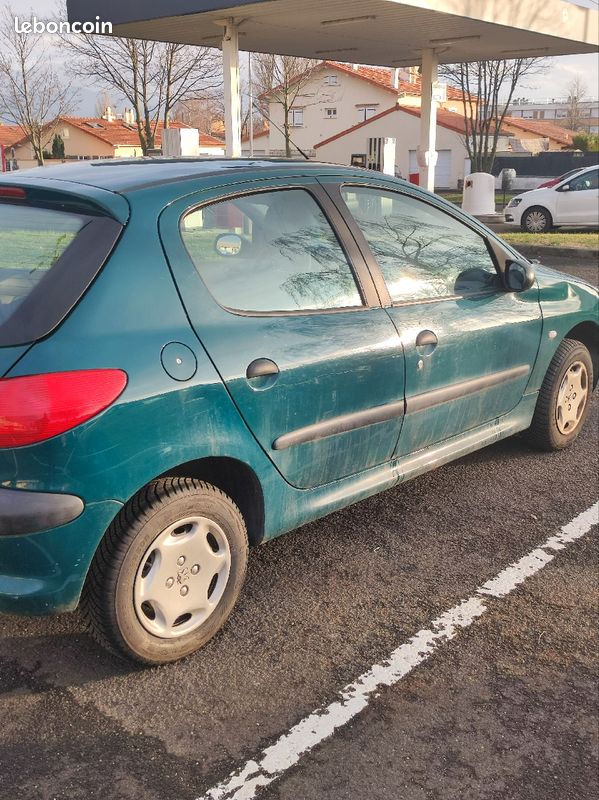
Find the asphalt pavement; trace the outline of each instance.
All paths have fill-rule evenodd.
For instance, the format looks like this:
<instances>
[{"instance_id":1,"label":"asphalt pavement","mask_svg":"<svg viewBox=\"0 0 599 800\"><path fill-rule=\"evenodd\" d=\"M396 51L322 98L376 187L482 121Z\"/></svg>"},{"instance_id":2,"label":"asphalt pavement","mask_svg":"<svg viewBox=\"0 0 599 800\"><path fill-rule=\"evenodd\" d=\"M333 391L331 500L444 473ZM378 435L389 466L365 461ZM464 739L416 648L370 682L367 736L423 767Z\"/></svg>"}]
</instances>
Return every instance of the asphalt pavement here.
<instances>
[{"instance_id":1,"label":"asphalt pavement","mask_svg":"<svg viewBox=\"0 0 599 800\"><path fill-rule=\"evenodd\" d=\"M556 454L534 453L516 436L252 550L248 580L238 608L224 630L198 654L178 664L152 669L139 669L105 654L87 635L78 613L36 620L0 615L0 800L126 800L190 800L201 797L313 712L333 702L341 689L376 664L383 664L392 651L517 559L532 551L598 500L599 402L596 392L585 430L573 448ZM568 546L506 597L489 601L487 613L394 684L378 691L358 715L319 744L256 796L265 800L588 800L598 796L598 645L597 528ZM597 284L596 264L552 263Z\"/></svg>"}]
</instances>

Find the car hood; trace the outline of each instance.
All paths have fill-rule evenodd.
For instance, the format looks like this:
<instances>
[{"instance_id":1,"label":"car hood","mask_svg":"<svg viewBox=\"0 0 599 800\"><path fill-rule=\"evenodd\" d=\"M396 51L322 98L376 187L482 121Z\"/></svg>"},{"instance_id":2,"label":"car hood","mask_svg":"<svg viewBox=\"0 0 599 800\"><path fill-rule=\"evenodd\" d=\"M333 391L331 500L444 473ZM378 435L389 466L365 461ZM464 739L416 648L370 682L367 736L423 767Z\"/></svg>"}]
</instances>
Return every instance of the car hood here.
<instances>
[{"instance_id":1,"label":"car hood","mask_svg":"<svg viewBox=\"0 0 599 800\"><path fill-rule=\"evenodd\" d=\"M565 283L573 284L586 290L590 290L595 297L599 296L598 289L588 282L580 278L561 271L556 270L539 263L534 263L533 266L538 284L541 289Z\"/></svg>"},{"instance_id":2,"label":"car hood","mask_svg":"<svg viewBox=\"0 0 599 800\"><path fill-rule=\"evenodd\" d=\"M543 198L546 198L553 195L555 191L554 187L550 187L546 188L539 188L528 191L515 196L519 199L526 200L526 201L530 200L539 201Z\"/></svg>"}]
</instances>

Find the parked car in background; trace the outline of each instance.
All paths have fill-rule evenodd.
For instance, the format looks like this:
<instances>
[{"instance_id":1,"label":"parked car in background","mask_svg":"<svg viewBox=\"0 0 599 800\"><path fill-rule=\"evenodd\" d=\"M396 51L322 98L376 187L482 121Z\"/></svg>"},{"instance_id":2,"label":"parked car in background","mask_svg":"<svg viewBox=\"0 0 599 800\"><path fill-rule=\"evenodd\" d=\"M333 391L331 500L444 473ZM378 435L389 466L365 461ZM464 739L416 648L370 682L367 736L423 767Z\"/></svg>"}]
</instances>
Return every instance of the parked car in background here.
<instances>
[{"instance_id":1,"label":"parked car in background","mask_svg":"<svg viewBox=\"0 0 599 800\"><path fill-rule=\"evenodd\" d=\"M519 227L523 230L532 233L546 233L557 227L567 226L574 227L599 227L599 167L592 166L578 172L573 176L552 187L532 190L513 197L505 209L506 223Z\"/></svg>"},{"instance_id":2,"label":"parked car in background","mask_svg":"<svg viewBox=\"0 0 599 800\"><path fill-rule=\"evenodd\" d=\"M160 159L88 162L27 172L0 181L0 611L38 615L72 610L80 604L96 639L117 654L148 664L169 662L194 652L222 627L240 594L252 546L519 432L540 449L557 450L572 444L583 427L598 369L598 294L591 286L527 261L483 225L435 195L381 173L314 162Z\"/></svg>"},{"instance_id":3,"label":"parked car in background","mask_svg":"<svg viewBox=\"0 0 599 800\"><path fill-rule=\"evenodd\" d=\"M578 167L567 172L558 177L549 180L541 184L537 187L538 189L545 188L550 188L562 182L578 173L582 168Z\"/></svg>"}]
</instances>

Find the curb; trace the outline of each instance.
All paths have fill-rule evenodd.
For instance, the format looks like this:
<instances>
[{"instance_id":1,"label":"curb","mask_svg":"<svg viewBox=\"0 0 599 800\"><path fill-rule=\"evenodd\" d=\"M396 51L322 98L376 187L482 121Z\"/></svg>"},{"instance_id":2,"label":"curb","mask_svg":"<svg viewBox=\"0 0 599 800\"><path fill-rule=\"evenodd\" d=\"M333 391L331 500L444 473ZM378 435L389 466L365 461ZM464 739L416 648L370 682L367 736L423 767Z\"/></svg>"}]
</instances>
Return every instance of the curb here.
<instances>
[{"instance_id":1,"label":"curb","mask_svg":"<svg viewBox=\"0 0 599 800\"><path fill-rule=\"evenodd\" d=\"M527 257L544 257L549 256L567 258L574 258L599 262L599 250L592 248L579 248L569 247L547 246L542 245L538 246L520 245L508 243L513 247Z\"/></svg>"}]
</instances>

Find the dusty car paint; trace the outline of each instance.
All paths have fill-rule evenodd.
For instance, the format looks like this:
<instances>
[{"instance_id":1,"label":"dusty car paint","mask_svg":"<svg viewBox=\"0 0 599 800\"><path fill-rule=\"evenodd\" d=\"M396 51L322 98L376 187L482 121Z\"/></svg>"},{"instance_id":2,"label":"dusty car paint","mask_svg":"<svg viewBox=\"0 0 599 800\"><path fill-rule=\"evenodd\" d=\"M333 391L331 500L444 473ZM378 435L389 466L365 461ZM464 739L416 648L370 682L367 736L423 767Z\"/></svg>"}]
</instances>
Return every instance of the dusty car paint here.
<instances>
[{"instance_id":1,"label":"dusty car paint","mask_svg":"<svg viewBox=\"0 0 599 800\"><path fill-rule=\"evenodd\" d=\"M560 340L582 323L597 325L597 292L538 267L538 285L522 293L505 292L474 298L393 306L375 289L380 283L336 201L330 209L317 186L352 179L380 181L379 175L324 165L213 162L194 175L172 165L149 165L157 179L145 182L137 166L73 167L70 183L30 174L18 184L87 196L127 223L118 245L89 290L52 335L9 357L11 377L55 371L115 367L130 376L125 391L110 408L77 428L36 445L0 450L0 485L13 489L74 494L86 503L82 516L60 527L21 537L0 535L0 610L40 614L74 608L98 543L121 506L152 479L202 459L226 459L243 465L256 482L264 510L250 531L253 544L271 538L529 426L540 384ZM369 305L360 310L279 316L234 314L220 307L201 283L180 238L179 221L184 211L205 200L262 186L292 184L310 187L321 199L366 286ZM279 383L263 391L246 378L246 365L257 358L275 359L281 370ZM172 344L187 348L197 365L183 381L166 371L163 353ZM340 431L282 447L274 446L278 439L324 422L338 421ZM517 255L483 227L435 197L431 201L484 232L509 258ZM422 329L434 330L440 343L432 354L421 354L415 344L415 334ZM364 414L388 406L376 424L351 427ZM393 187L421 198L430 196L397 180Z\"/></svg>"}]
</instances>

